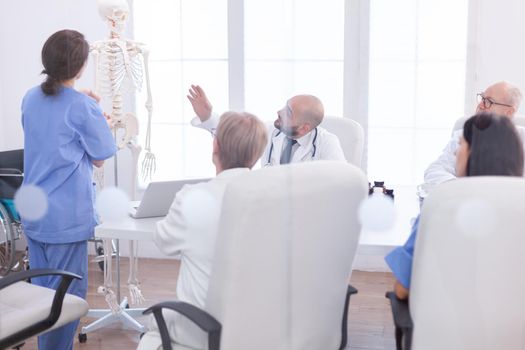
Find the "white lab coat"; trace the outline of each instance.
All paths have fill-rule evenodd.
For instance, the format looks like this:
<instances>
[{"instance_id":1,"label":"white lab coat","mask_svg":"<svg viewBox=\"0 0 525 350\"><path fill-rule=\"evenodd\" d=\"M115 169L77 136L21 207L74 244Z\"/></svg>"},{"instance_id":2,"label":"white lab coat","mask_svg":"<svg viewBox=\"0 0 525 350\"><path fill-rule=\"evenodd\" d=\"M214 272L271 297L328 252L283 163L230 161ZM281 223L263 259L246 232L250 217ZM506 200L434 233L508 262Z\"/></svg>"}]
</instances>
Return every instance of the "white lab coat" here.
<instances>
[{"instance_id":1,"label":"white lab coat","mask_svg":"<svg viewBox=\"0 0 525 350\"><path fill-rule=\"evenodd\" d=\"M297 145L294 146L291 163L315 160L327 160L346 161L340 142L337 136L320 127L318 127L297 140ZM268 125L268 144L261 159L261 166L267 166L280 164L281 155L284 145L285 135L271 125ZM214 135L219 121L219 116L213 113L210 118L202 123L196 116L191 122L192 125L209 131Z\"/></svg>"},{"instance_id":2,"label":"white lab coat","mask_svg":"<svg viewBox=\"0 0 525 350\"><path fill-rule=\"evenodd\" d=\"M248 172L249 168L236 168L223 171L214 178L207 182L184 186L177 194L167 216L157 224L154 240L156 245L166 255L180 255L181 263L176 287L177 299L194 305L200 308L204 307L207 294L219 222L221 204L225 189L228 183L237 177ZM205 348L206 336L194 323L171 311L165 311L164 314L167 321L169 332L178 343L197 348ZM151 328L158 329L154 320L151 324Z\"/></svg>"},{"instance_id":3,"label":"white lab coat","mask_svg":"<svg viewBox=\"0 0 525 350\"><path fill-rule=\"evenodd\" d=\"M424 182L430 184L437 185L456 178L456 153L459 148L460 139L463 134L463 129L460 129L453 132L451 139L437 160L430 164L428 168L425 171L424 178ZM520 126L516 126L519 135L525 144L525 128Z\"/></svg>"},{"instance_id":4,"label":"white lab coat","mask_svg":"<svg viewBox=\"0 0 525 350\"><path fill-rule=\"evenodd\" d=\"M290 162L293 163L315 160L327 160L346 161L339 140L337 136L320 127L318 127L297 140L297 144ZM267 166L280 164L281 153L284 147L284 141L286 137L283 133L274 128L269 133L269 141L261 160L261 166Z\"/></svg>"}]
</instances>

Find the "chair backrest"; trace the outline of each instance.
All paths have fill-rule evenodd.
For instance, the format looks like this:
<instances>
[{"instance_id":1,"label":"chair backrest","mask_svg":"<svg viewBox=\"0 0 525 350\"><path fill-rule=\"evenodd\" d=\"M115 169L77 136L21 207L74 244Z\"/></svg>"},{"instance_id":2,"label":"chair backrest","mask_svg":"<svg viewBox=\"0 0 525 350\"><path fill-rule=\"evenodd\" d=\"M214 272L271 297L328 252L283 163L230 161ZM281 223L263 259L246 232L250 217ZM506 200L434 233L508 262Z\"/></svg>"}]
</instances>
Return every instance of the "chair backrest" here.
<instances>
[{"instance_id":1,"label":"chair backrest","mask_svg":"<svg viewBox=\"0 0 525 350\"><path fill-rule=\"evenodd\" d=\"M364 132L362 126L357 122L348 118L329 116L325 116L320 126L338 137L346 159L350 163L359 167L361 166L364 146Z\"/></svg>"},{"instance_id":2,"label":"chair backrest","mask_svg":"<svg viewBox=\"0 0 525 350\"><path fill-rule=\"evenodd\" d=\"M23 156L24 152L22 148L17 150L4 151L0 152L0 198L7 199L12 199L17 189L21 186L23 179L22 175L24 171L23 164Z\"/></svg>"},{"instance_id":3,"label":"chair backrest","mask_svg":"<svg viewBox=\"0 0 525 350\"><path fill-rule=\"evenodd\" d=\"M423 204L413 263L410 297L410 310L414 324L413 349L431 350L436 349L525 349L525 275L522 270L525 265L525 236L523 221L525 210L521 204L525 195L525 179L508 177L471 177L448 182L435 189Z\"/></svg>"},{"instance_id":4,"label":"chair backrest","mask_svg":"<svg viewBox=\"0 0 525 350\"><path fill-rule=\"evenodd\" d=\"M367 193L367 181L362 171L354 166L346 163L325 161L302 163L256 170L228 185L224 197L213 271L209 286L206 310L222 324L221 349L270 349L274 350L317 349L337 349L341 341L341 326L346 292L360 231L356 209Z\"/></svg>"},{"instance_id":5,"label":"chair backrest","mask_svg":"<svg viewBox=\"0 0 525 350\"><path fill-rule=\"evenodd\" d=\"M457 130L458 130L462 129L465 122L469 117L464 117L457 119L453 127L452 132L453 133ZM523 116L517 116L517 115L513 117L513 121L515 125L525 127L525 117Z\"/></svg>"}]
</instances>

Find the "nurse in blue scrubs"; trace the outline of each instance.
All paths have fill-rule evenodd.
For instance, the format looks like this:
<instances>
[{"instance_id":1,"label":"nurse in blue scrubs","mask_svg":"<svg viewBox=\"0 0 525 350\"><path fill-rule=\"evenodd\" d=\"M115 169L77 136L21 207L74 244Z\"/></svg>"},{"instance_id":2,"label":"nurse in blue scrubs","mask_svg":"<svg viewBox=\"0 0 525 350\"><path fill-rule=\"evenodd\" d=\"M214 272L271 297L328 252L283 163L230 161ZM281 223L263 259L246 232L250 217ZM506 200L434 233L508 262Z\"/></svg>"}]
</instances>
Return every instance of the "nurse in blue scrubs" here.
<instances>
[{"instance_id":1,"label":"nurse in blue scrubs","mask_svg":"<svg viewBox=\"0 0 525 350\"><path fill-rule=\"evenodd\" d=\"M66 270L81 275L83 280L74 280L69 289L69 293L85 298L88 284L87 265L87 240L93 236L96 219L94 209L94 189L92 181L93 165L100 167L106 159L115 154L116 146L106 119L93 95L79 92L74 89L75 81L82 75L89 53L89 45L81 33L71 30L62 30L49 37L42 50L43 73L46 77L45 81L27 92L22 103L22 123L24 131L24 183L39 186L48 197L48 211L44 217L35 221L22 220L28 243L31 268L49 268ZM80 321L76 321L40 336L38 340L39 349L72 349L75 333ZM56 276L33 278L31 283L55 289L59 286L60 277Z\"/></svg>"}]
</instances>

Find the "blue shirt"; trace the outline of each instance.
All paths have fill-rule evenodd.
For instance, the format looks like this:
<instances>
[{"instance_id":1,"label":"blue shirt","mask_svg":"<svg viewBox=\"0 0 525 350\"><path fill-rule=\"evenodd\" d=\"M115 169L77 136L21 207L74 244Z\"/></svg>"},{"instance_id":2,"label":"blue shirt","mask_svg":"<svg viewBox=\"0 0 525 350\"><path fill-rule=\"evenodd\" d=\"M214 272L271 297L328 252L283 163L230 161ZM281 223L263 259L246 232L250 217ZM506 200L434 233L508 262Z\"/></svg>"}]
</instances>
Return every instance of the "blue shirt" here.
<instances>
[{"instance_id":1,"label":"blue shirt","mask_svg":"<svg viewBox=\"0 0 525 350\"><path fill-rule=\"evenodd\" d=\"M88 239L92 236L96 222L94 207L94 188L92 180L93 160L103 160L112 156L116 151L115 141L100 108L95 100L71 88L65 87L61 88L56 96L46 96L38 85L26 93L22 103L22 123L24 131L24 184L32 184L41 188L48 197L48 211L42 219L35 221L22 220L24 231L29 237L40 242L53 243L65 243L76 242Z\"/></svg>"},{"instance_id":2,"label":"blue shirt","mask_svg":"<svg viewBox=\"0 0 525 350\"><path fill-rule=\"evenodd\" d=\"M385 257L385 260L396 278L404 288L410 289L410 284L414 251L414 246L417 234L419 222L419 215L412 226L411 234L404 245L396 248Z\"/></svg>"}]
</instances>

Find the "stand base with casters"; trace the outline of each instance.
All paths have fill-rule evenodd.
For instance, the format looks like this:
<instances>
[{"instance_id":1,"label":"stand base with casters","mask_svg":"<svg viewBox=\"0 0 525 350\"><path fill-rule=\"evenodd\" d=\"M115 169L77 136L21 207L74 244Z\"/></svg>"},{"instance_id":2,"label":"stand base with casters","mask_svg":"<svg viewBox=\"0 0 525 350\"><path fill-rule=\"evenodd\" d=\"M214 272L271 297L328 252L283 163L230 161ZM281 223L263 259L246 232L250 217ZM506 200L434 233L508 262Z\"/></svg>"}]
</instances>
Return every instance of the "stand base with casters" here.
<instances>
[{"instance_id":1,"label":"stand base with casters","mask_svg":"<svg viewBox=\"0 0 525 350\"><path fill-rule=\"evenodd\" d=\"M93 309L88 312L87 317L101 318L80 329L79 340L85 341L87 333L92 332L103 327L114 323L119 322L129 329L144 333L147 328L132 318L142 316L142 312L146 309L127 309L128 302L126 298L121 299L120 282L120 239L144 241L153 241L157 223L163 218L161 217L135 219L130 217L126 217L121 220L113 222L105 222L99 225L95 229L95 236L107 239L113 239L115 245L116 278L115 289L116 296L122 311L114 316L109 309Z\"/></svg>"},{"instance_id":2,"label":"stand base with casters","mask_svg":"<svg viewBox=\"0 0 525 350\"><path fill-rule=\"evenodd\" d=\"M142 333L146 332L146 327L134 319L134 317L143 316L143 312L146 308L136 308L130 309L126 296L120 304L121 310L120 312L115 314L109 309L91 309L85 317L93 317L99 319L86 326L82 327L81 331L78 335L79 342L84 344L87 340L87 333L89 333L117 322L123 324L126 328L134 330Z\"/></svg>"}]
</instances>

